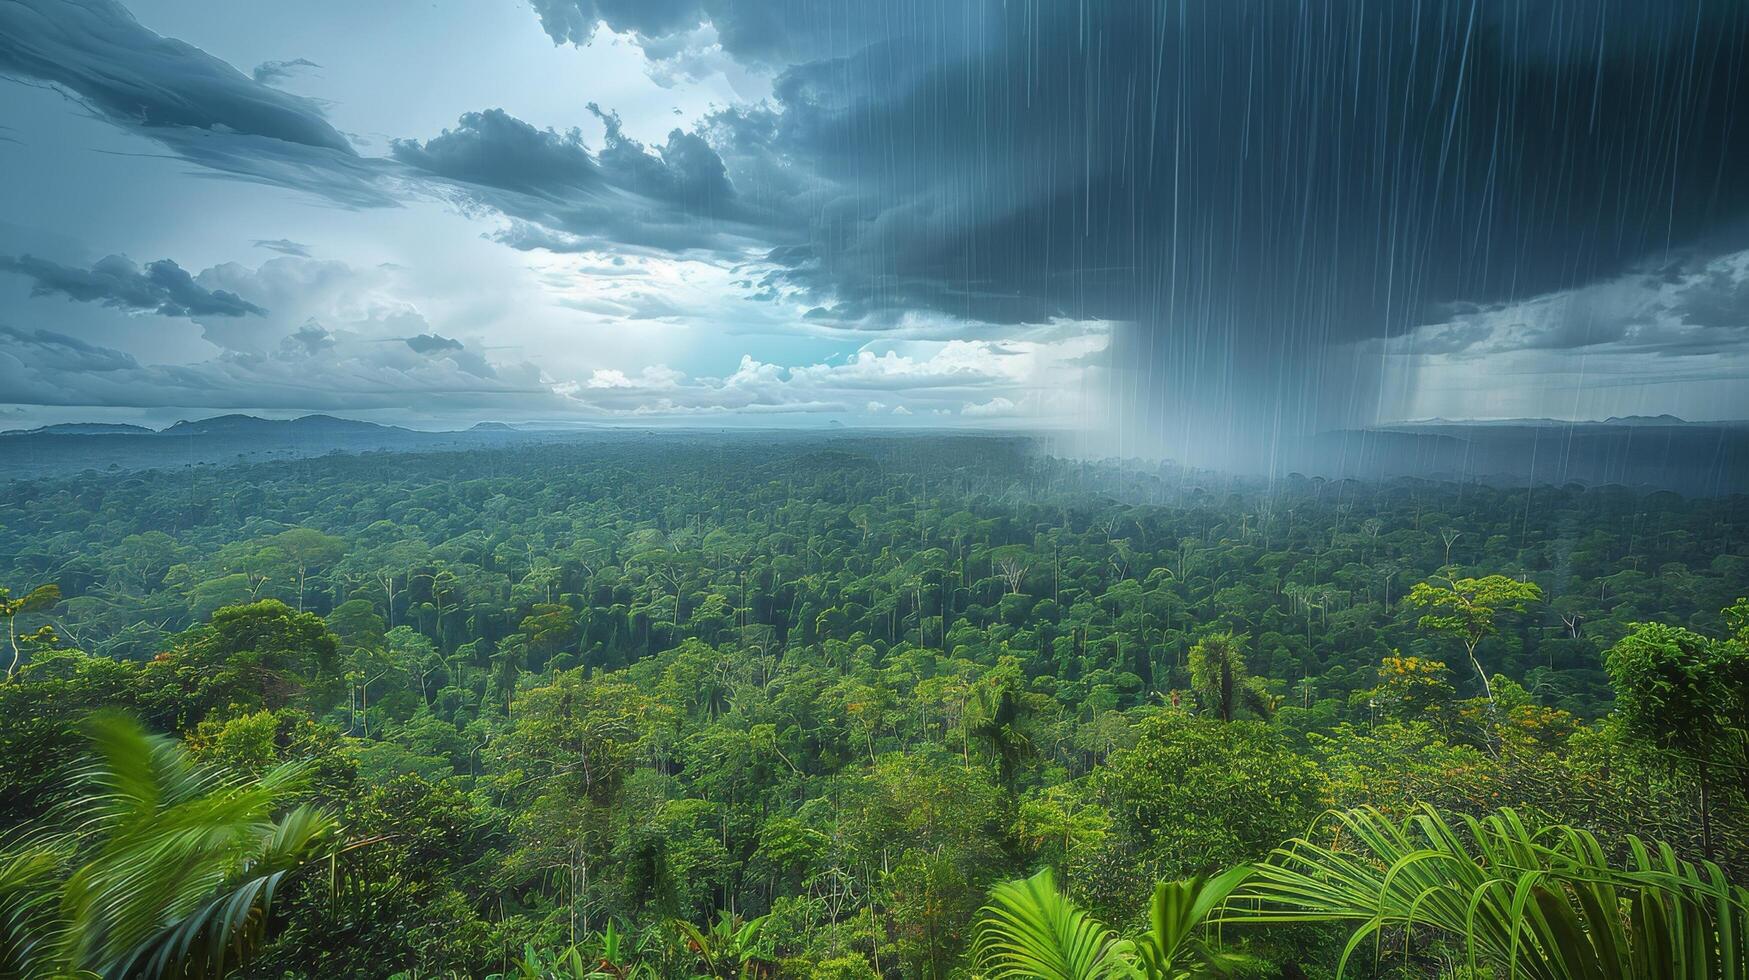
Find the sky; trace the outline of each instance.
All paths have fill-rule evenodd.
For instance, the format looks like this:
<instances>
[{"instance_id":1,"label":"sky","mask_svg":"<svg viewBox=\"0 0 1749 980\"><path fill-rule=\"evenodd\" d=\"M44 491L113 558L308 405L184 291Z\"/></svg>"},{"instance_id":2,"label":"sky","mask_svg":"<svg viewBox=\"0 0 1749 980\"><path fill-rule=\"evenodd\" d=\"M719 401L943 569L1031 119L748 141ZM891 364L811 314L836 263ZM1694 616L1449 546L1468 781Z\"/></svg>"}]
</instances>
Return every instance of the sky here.
<instances>
[{"instance_id":1,"label":"sky","mask_svg":"<svg viewBox=\"0 0 1749 980\"><path fill-rule=\"evenodd\" d=\"M0 0L0 429L66 421L168 422L232 411L278 416L320 412L428 428L523 420L702 425L946 426L1052 430L1083 451L1256 468L1316 430L1427 418L1749 417L1749 5L1691 0L1356 0L1142 3L1089 0L506 0L289 4L259 0Z\"/></svg>"}]
</instances>

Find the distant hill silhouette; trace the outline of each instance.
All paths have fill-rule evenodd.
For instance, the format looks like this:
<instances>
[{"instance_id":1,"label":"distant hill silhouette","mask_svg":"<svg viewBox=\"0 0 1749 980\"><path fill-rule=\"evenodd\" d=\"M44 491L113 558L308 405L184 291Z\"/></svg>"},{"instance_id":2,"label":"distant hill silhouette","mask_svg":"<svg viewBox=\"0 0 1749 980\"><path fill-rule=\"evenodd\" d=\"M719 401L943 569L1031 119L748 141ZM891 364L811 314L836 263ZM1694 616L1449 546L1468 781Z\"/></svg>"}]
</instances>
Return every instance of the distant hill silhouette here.
<instances>
[{"instance_id":1,"label":"distant hill silhouette","mask_svg":"<svg viewBox=\"0 0 1749 980\"><path fill-rule=\"evenodd\" d=\"M319 414L308 415L289 420L271 420L243 414L228 414L194 421L180 421L161 431L161 435L255 435L281 433L348 434L409 433L414 431L395 426L385 426L374 423Z\"/></svg>"},{"instance_id":2,"label":"distant hill silhouette","mask_svg":"<svg viewBox=\"0 0 1749 980\"><path fill-rule=\"evenodd\" d=\"M72 473L84 470L169 468L316 456L334 452L406 451L440 448L469 448L537 438L512 431L427 432L326 415L310 415L288 420L271 420L238 413L179 422L159 431L132 425L65 424L0 434L0 446L7 463L3 477L23 478Z\"/></svg>"},{"instance_id":3,"label":"distant hill silhouette","mask_svg":"<svg viewBox=\"0 0 1749 980\"><path fill-rule=\"evenodd\" d=\"M59 423L31 429L19 429L0 431L0 437L46 434L56 435L152 434L156 431L142 426L128 424L96 423Z\"/></svg>"},{"instance_id":4,"label":"distant hill silhouette","mask_svg":"<svg viewBox=\"0 0 1749 980\"><path fill-rule=\"evenodd\" d=\"M1689 422L1670 415L1612 418L1598 422L1571 422L1545 419L1463 422L1437 420L1324 433L1314 438L1295 466L1304 473L1335 478L1379 479L1410 477L1516 485L1563 484L1643 486L1694 495L1716 495L1749 492L1749 421Z\"/></svg>"}]
</instances>

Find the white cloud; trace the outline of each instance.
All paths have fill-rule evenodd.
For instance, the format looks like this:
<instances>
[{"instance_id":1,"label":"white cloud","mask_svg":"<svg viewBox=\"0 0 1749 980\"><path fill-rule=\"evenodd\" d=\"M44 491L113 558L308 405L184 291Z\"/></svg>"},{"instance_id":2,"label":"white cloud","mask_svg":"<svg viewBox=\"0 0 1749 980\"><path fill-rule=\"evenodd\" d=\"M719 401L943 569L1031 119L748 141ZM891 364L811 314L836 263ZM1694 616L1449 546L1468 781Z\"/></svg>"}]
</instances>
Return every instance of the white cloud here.
<instances>
[{"instance_id":1,"label":"white cloud","mask_svg":"<svg viewBox=\"0 0 1749 980\"><path fill-rule=\"evenodd\" d=\"M1010 417L1017 414L1019 407L1016 402L1006 397L998 396L986 402L977 404L969 403L965 404L961 410L962 415L973 418L995 418Z\"/></svg>"},{"instance_id":2,"label":"white cloud","mask_svg":"<svg viewBox=\"0 0 1749 980\"><path fill-rule=\"evenodd\" d=\"M597 369L583 386L593 389L620 388L629 388L634 386L632 381L621 371L614 369Z\"/></svg>"},{"instance_id":3,"label":"white cloud","mask_svg":"<svg viewBox=\"0 0 1749 980\"><path fill-rule=\"evenodd\" d=\"M973 419L1029 418L1048 423L1071 420L1075 391L1099 383L1098 369L1088 365L1089 355L1103 350L1109 338L1101 326L1047 325L1003 340L905 341L868 345L846 358L785 366L744 354L726 376L689 376L662 365L647 367L634 376L620 369L598 368L586 383L558 388L578 412L611 416L641 417L736 413L750 414L848 412L857 405L867 414L940 417L960 414Z\"/></svg>"},{"instance_id":4,"label":"white cloud","mask_svg":"<svg viewBox=\"0 0 1749 980\"><path fill-rule=\"evenodd\" d=\"M250 318L196 316L207 340L225 351L260 354L275 349L281 339L313 321L326 326L357 325L401 319L402 337L429 331L415 304L396 295L396 271L383 268L357 268L344 262L287 256L271 259L253 269L232 261L201 271L194 280L204 288L227 290L266 308L265 316Z\"/></svg>"}]
</instances>

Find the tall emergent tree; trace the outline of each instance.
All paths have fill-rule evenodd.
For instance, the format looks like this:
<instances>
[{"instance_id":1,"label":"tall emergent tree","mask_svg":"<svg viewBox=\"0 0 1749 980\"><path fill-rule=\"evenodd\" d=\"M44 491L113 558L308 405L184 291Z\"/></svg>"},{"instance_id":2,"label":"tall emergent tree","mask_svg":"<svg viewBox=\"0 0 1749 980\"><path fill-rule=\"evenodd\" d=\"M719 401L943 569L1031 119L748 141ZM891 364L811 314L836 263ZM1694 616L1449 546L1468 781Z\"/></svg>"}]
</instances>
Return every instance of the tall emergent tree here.
<instances>
[{"instance_id":1,"label":"tall emergent tree","mask_svg":"<svg viewBox=\"0 0 1749 980\"><path fill-rule=\"evenodd\" d=\"M1421 628L1457 638L1464 646L1468 659L1477 673L1490 704L1495 700L1492 684L1488 673L1476 658L1476 649L1484 639L1498 632L1496 617L1502 611L1524 612L1529 603L1542 599L1542 589L1534 583L1496 574L1478 578L1444 579L1444 585L1424 581L1415 585L1406 600L1411 605L1428 610L1418 621Z\"/></svg>"}]
</instances>

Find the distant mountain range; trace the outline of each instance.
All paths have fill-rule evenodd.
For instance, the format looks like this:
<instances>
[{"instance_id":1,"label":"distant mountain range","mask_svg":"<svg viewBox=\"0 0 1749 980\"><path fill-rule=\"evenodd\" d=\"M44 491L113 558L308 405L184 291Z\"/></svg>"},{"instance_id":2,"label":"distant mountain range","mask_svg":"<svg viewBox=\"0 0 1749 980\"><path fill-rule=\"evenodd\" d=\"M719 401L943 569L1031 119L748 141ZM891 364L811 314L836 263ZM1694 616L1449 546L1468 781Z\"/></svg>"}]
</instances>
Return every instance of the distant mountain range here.
<instances>
[{"instance_id":1,"label":"distant mountain range","mask_svg":"<svg viewBox=\"0 0 1749 980\"><path fill-rule=\"evenodd\" d=\"M185 436L194 435L213 436L274 434L293 431L319 433L413 432L404 428L317 414L286 420L271 420L243 414L227 414L194 421L179 421L162 430L129 424L89 423L61 423L30 429L0 430L0 438L14 438L27 436L138 435L151 436L170 435Z\"/></svg>"},{"instance_id":2,"label":"distant mountain range","mask_svg":"<svg viewBox=\"0 0 1749 980\"><path fill-rule=\"evenodd\" d=\"M1407 477L1514 485L1613 484L1670 490L1689 495L1718 495L1749 492L1749 421L1690 422L1670 415L1625 417L1582 422L1541 419L1460 422L1438 419L1324 433L1313 439L1298 466L1304 473L1335 478L1380 479Z\"/></svg>"},{"instance_id":3,"label":"distant mountain range","mask_svg":"<svg viewBox=\"0 0 1749 980\"><path fill-rule=\"evenodd\" d=\"M485 424L460 432L428 432L324 415L310 415L288 420L273 420L232 413L200 420L180 421L160 431L134 425L70 423L0 433L0 479L61 475L88 470L132 470L304 458L336 452L408 451L449 448L462 449L552 438L552 433L524 432L503 424Z\"/></svg>"},{"instance_id":4,"label":"distant mountain range","mask_svg":"<svg viewBox=\"0 0 1749 980\"><path fill-rule=\"evenodd\" d=\"M156 434L157 431L146 427L128 424L88 423L61 423L30 429L17 429L0 431L0 438L9 437L37 435L92 435L115 434Z\"/></svg>"},{"instance_id":5,"label":"distant mountain range","mask_svg":"<svg viewBox=\"0 0 1749 980\"><path fill-rule=\"evenodd\" d=\"M193 421L180 421L161 431L164 436L255 436L291 432L338 436L345 435L412 434L414 430L318 414L309 415L289 420L270 420L242 414L231 414Z\"/></svg>"}]
</instances>

